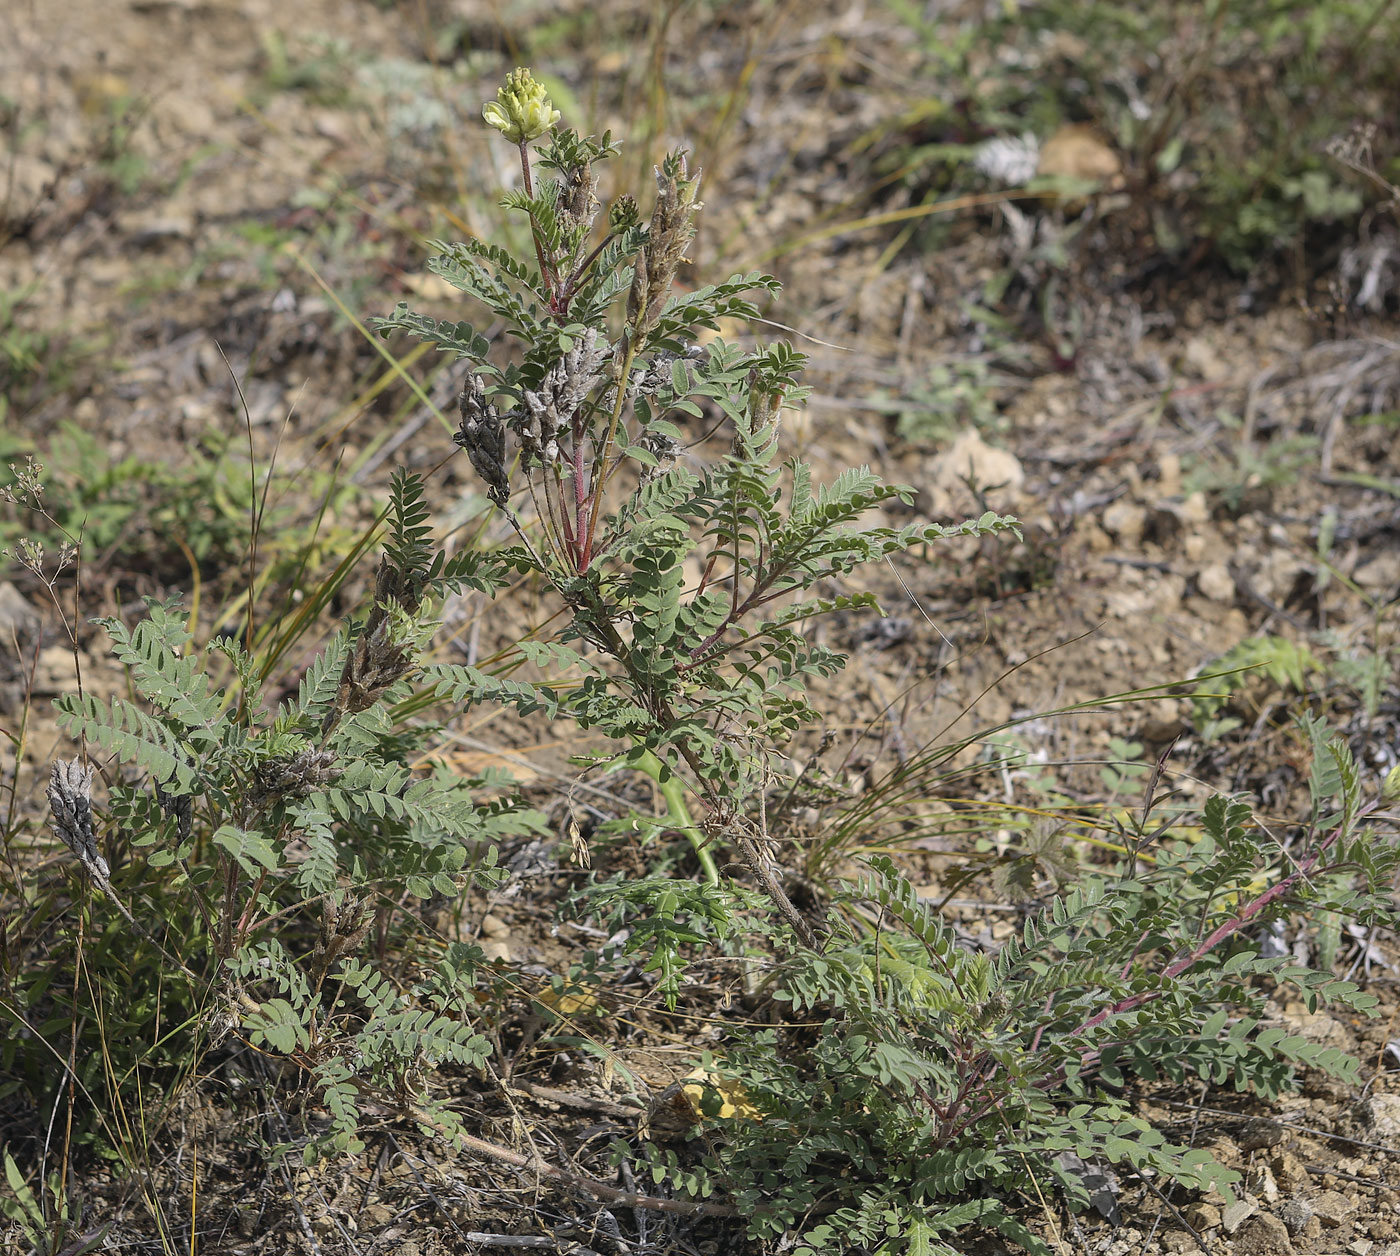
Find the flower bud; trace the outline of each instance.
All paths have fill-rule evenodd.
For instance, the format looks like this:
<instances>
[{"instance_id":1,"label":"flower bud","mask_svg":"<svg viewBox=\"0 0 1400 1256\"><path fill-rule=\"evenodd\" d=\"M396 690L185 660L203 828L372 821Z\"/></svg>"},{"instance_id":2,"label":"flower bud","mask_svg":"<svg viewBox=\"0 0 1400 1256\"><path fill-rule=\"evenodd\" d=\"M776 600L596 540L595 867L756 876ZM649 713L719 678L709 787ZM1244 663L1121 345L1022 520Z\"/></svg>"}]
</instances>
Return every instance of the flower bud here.
<instances>
[{"instance_id":1,"label":"flower bud","mask_svg":"<svg viewBox=\"0 0 1400 1256\"><path fill-rule=\"evenodd\" d=\"M536 82L528 69L518 68L507 76L506 82L498 91L496 101L484 103L482 111L483 117L487 124L501 131L507 140L519 144L539 138L560 120L560 112L554 109L543 86Z\"/></svg>"},{"instance_id":2,"label":"flower bud","mask_svg":"<svg viewBox=\"0 0 1400 1256\"><path fill-rule=\"evenodd\" d=\"M639 220L639 211L635 198L628 194L624 194L609 209L609 227L616 232L624 231L635 225Z\"/></svg>"}]
</instances>

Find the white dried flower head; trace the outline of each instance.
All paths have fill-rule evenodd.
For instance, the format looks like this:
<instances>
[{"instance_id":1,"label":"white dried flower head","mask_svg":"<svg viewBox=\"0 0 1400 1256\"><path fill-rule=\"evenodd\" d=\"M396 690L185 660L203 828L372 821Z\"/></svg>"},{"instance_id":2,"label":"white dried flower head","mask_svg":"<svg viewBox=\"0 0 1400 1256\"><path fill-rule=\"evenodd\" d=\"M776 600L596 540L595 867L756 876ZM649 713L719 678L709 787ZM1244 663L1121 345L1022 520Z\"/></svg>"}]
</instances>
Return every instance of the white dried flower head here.
<instances>
[{"instance_id":1,"label":"white dried flower head","mask_svg":"<svg viewBox=\"0 0 1400 1256\"><path fill-rule=\"evenodd\" d=\"M38 576L42 577L45 551L42 544L30 538L18 538L12 548L6 551L18 564Z\"/></svg>"},{"instance_id":2,"label":"white dried flower head","mask_svg":"<svg viewBox=\"0 0 1400 1256\"><path fill-rule=\"evenodd\" d=\"M94 878L104 881L110 876L110 867L96 848L91 799L91 786L95 771L78 760L69 761L59 760L52 765L47 793L50 804L53 829Z\"/></svg>"},{"instance_id":3,"label":"white dried flower head","mask_svg":"<svg viewBox=\"0 0 1400 1256\"><path fill-rule=\"evenodd\" d=\"M549 368L538 390L524 390L521 395L525 413L517 417L517 428L526 460L536 459L546 464L559 458L559 439L567 433L578 409L603 378L602 366L612 350L607 341L596 329L589 328L576 338L571 348Z\"/></svg>"},{"instance_id":4,"label":"white dried flower head","mask_svg":"<svg viewBox=\"0 0 1400 1256\"><path fill-rule=\"evenodd\" d=\"M1008 136L995 137L978 146L972 163L978 171L1005 186L1019 185L1032 179L1036 174L1040 152L1039 142L1033 134L1028 133L1020 137Z\"/></svg>"},{"instance_id":5,"label":"white dried flower head","mask_svg":"<svg viewBox=\"0 0 1400 1256\"><path fill-rule=\"evenodd\" d=\"M36 462L32 456L27 456L23 469L11 462L10 470L14 478L13 483L4 487L0 492L6 502L23 504L36 509L42 509L44 490L42 482L43 464Z\"/></svg>"}]
</instances>

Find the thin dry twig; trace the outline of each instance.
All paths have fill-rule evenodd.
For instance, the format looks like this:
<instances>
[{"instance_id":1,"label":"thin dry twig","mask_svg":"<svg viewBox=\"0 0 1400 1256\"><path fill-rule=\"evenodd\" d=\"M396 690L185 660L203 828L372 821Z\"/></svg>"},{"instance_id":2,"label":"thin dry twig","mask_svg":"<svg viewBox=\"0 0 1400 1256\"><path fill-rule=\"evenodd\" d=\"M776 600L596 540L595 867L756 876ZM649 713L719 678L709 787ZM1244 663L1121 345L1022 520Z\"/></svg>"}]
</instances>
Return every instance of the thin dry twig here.
<instances>
[{"instance_id":1,"label":"thin dry twig","mask_svg":"<svg viewBox=\"0 0 1400 1256\"><path fill-rule=\"evenodd\" d=\"M741 1214L731 1205L655 1197L617 1188L585 1175L574 1173L459 1131L448 1131L428 1112L415 1106L411 1110L414 1117L425 1127L439 1130L462 1147L499 1162L530 1171L545 1179L563 1186L583 1191L616 1206L692 1216L736 1217Z\"/></svg>"}]
</instances>

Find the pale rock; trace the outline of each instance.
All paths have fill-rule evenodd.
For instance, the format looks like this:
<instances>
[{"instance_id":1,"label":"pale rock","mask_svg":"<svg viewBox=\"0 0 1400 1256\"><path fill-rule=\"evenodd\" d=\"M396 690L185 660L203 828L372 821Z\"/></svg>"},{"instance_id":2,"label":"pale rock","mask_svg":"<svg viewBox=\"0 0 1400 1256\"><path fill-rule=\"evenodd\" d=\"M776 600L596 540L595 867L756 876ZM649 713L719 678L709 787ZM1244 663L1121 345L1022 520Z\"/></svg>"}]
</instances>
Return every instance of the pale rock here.
<instances>
[{"instance_id":1,"label":"pale rock","mask_svg":"<svg viewBox=\"0 0 1400 1256\"><path fill-rule=\"evenodd\" d=\"M158 97L150 103L154 115L162 126L172 128L180 135L202 139L214 134L219 126L219 120L210 102L193 93L179 92L166 97Z\"/></svg>"},{"instance_id":2,"label":"pale rock","mask_svg":"<svg viewBox=\"0 0 1400 1256\"><path fill-rule=\"evenodd\" d=\"M481 928L482 935L488 938L507 938L511 932L507 924L498 917L493 914L488 914L482 919Z\"/></svg>"},{"instance_id":3,"label":"pale rock","mask_svg":"<svg viewBox=\"0 0 1400 1256\"><path fill-rule=\"evenodd\" d=\"M1286 548L1288 542L1278 542L1265 549L1262 563L1252 577L1254 588L1263 596L1280 603L1287 601L1302 575L1311 575L1312 568L1300 560Z\"/></svg>"},{"instance_id":4,"label":"pale rock","mask_svg":"<svg viewBox=\"0 0 1400 1256\"><path fill-rule=\"evenodd\" d=\"M19 152L6 158L11 206L23 213L31 208L47 194L51 192L59 171L51 164L39 158Z\"/></svg>"},{"instance_id":5,"label":"pale rock","mask_svg":"<svg viewBox=\"0 0 1400 1256\"><path fill-rule=\"evenodd\" d=\"M1152 530L1159 539L1168 539L1179 532L1188 536L1200 530L1208 523L1210 516L1209 508L1203 493L1195 492L1180 501L1164 498L1154 503L1152 510Z\"/></svg>"},{"instance_id":6,"label":"pale rock","mask_svg":"<svg viewBox=\"0 0 1400 1256\"><path fill-rule=\"evenodd\" d=\"M0 583L0 653L13 653L17 647L21 658L39 637L42 630L42 616L12 582L4 581Z\"/></svg>"},{"instance_id":7,"label":"pale rock","mask_svg":"<svg viewBox=\"0 0 1400 1256\"><path fill-rule=\"evenodd\" d=\"M1393 1140L1400 1136L1400 1094L1374 1094L1364 1101L1362 1109L1370 1130L1380 1140Z\"/></svg>"},{"instance_id":8,"label":"pale rock","mask_svg":"<svg viewBox=\"0 0 1400 1256\"><path fill-rule=\"evenodd\" d=\"M1018 459L1008 451L995 448L985 443L976 429L968 428L960 433L945 452L931 460L928 470L928 484L932 500L932 513L939 515L964 513L977 505L968 483L974 484L992 509L1007 510L1018 500L1025 480L1024 471Z\"/></svg>"},{"instance_id":9,"label":"pale rock","mask_svg":"<svg viewBox=\"0 0 1400 1256\"><path fill-rule=\"evenodd\" d=\"M1158 491L1162 497L1175 497L1182 492L1182 473L1180 456L1175 453L1169 452L1162 455L1158 462Z\"/></svg>"},{"instance_id":10,"label":"pale rock","mask_svg":"<svg viewBox=\"0 0 1400 1256\"><path fill-rule=\"evenodd\" d=\"M1187 1221L1198 1231L1209 1230L1220 1226L1222 1222L1222 1214L1219 1208L1209 1203L1198 1203L1186 1209L1185 1216Z\"/></svg>"},{"instance_id":11,"label":"pale rock","mask_svg":"<svg viewBox=\"0 0 1400 1256\"><path fill-rule=\"evenodd\" d=\"M349 120L343 112L324 108L313 115L313 129L318 136L332 141L338 145L345 145L351 142L354 137Z\"/></svg>"},{"instance_id":12,"label":"pale rock","mask_svg":"<svg viewBox=\"0 0 1400 1256\"><path fill-rule=\"evenodd\" d=\"M1193 527L1200 527L1209 521L1210 511L1204 492L1197 491L1188 495L1180 505L1178 516L1183 524Z\"/></svg>"},{"instance_id":13,"label":"pale rock","mask_svg":"<svg viewBox=\"0 0 1400 1256\"><path fill-rule=\"evenodd\" d=\"M1046 178L1064 178L1073 184L1095 183L1105 190L1116 190L1122 186L1122 167L1120 159L1103 134L1091 124L1070 123L1061 126L1045 140L1039 151L1035 173ZM1071 199L1079 193L1075 187Z\"/></svg>"},{"instance_id":14,"label":"pale rock","mask_svg":"<svg viewBox=\"0 0 1400 1256\"><path fill-rule=\"evenodd\" d=\"M117 214L116 227L127 243L136 247L152 247L173 241L187 240L193 237L195 230L195 221L192 214L135 210Z\"/></svg>"},{"instance_id":15,"label":"pale rock","mask_svg":"<svg viewBox=\"0 0 1400 1256\"><path fill-rule=\"evenodd\" d=\"M1345 1224L1356 1211L1356 1204L1338 1191L1328 1190L1320 1193L1312 1201L1315 1214L1326 1228L1336 1228Z\"/></svg>"},{"instance_id":16,"label":"pale rock","mask_svg":"<svg viewBox=\"0 0 1400 1256\"><path fill-rule=\"evenodd\" d=\"M1392 552L1385 552L1356 568L1352 577L1358 585L1365 589L1372 590L1389 598L1400 590L1400 553Z\"/></svg>"},{"instance_id":17,"label":"pale rock","mask_svg":"<svg viewBox=\"0 0 1400 1256\"><path fill-rule=\"evenodd\" d=\"M1107 613L1113 618L1134 622L1141 622L1148 616L1153 601L1147 591L1118 588L1106 590L1104 596Z\"/></svg>"},{"instance_id":18,"label":"pale rock","mask_svg":"<svg viewBox=\"0 0 1400 1256\"><path fill-rule=\"evenodd\" d=\"M1266 1165L1257 1167L1250 1175L1250 1189L1266 1203L1271 1205L1277 1203L1280 1197L1280 1191L1277 1183L1270 1169Z\"/></svg>"},{"instance_id":19,"label":"pale rock","mask_svg":"<svg viewBox=\"0 0 1400 1256\"><path fill-rule=\"evenodd\" d=\"M1310 1013L1302 1003L1289 1003L1284 1011L1284 1018L1293 1030L1313 1042L1340 1045L1347 1041L1346 1030L1336 1019L1322 1012Z\"/></svg>"},{"instance_id":20,"label":"pale rock","mask_svg":"<svg viewBox=\"0 0 1400 1256\"><path fill-rule=\"evenodd\" d=\"M1161 1243L1163 1251L1174 1254L1179 1253L1183 1256L1200 1252L1200 1247L1194 1236L1183 1230L1169 1230L1162 1237Z\"/></svg>"},{"instance_id":21,"label":"pale rock","mask_svg":"<svg viewBox=\"0 0 1400 1256\"><path fill-rule=\"evenodd\" d=\"M1114 548L1113 540L1104 529L1091 522L1080 523L1079 531L1089 552L1100 554L1108 552Z\"/></svg>"},{"instance_id":22,"label":"pale rock","mask_svg":"<svg viewBox=\"0 0 1400 1256\"><path fill-rule=\"evenodd\" d=\"M1199 562L1204 558L1209 547L1208 539L1202 532L1188 534L1183 541L1183 552L1188 560L1192 562Z\"/></svg>"},{"instance_id":23,"label":"pale rock","mask_svg":"<svg viewBox=\"0 0 1400 1256\"><path fill-rule=\"evenodd\" d=\"M1152 591L1154 610L1161 615L1168 615L1179 609L1187 593L1187 582L1184 576L1168 573L1151 582L1149 587Z\"/></svg>"},{"instance_id":24,"label":"pale rock","mask_svg":"<svg viewBox=\"0 0 1400 1256\"><path fill-rule=\"evenodd\" d=\"M48 694L64 692L76 686L75 662L71 647L60 645L50 645L39 650L35 671L34 688L37 693Z\"/></svg>"},{"instance_id":25,"label":"pale rock","mask_svg":"<svg viewBox=\"0 0 1400 1256\"><path fill-rule=\"evenodd\" d=\"M1185 365L1206 382L1221 382L1230 376L1230 367L1213 342L1212 338L1207 336L1198 336L1188 341L1183 355Z\"/></svg>"},{"instance_id":26,"label":"pale rock","mask_svg":"<svg viewBox=\"0 0 1400 1256\"><path fill-rule=\"evenodd\" d=\"M1241 1228L1244 1223L1257 1213L1258 1209L1256 1204L1247 1200L1239 1199L1224 1208L1221 1215L1221 1224L1226 1233L1233 1235Z\"/></svg>"},{"instance_id":27,"label":"pale rock","mask_svg":"<svg viewBox=\"0 0 1400 1256\"><path fill-rule=\"evenodd\" d=\"M1202 595L1211 601L1223 603L1233 602L1235 595L1235 581L1223 563L1214 563L1208 565L1201 570L1197 578L1197 585Z\"/></svg>"},{"instance_id":28,"label":"pale rock","mask_svg":"<svg viewBox=\"0 0 1400 1256\"><path fill-rule=\"evenodd\" d=\"M493 961L510 962L512 957L510 948L507 942L501 939L488 938L481 941L479 945L488 962Z\"/></svg>"},{"instance_id":29,"label":"pale rock","mask_svg":"<svg viewBox=\"0 0 1400 1256\"><path fill-rule=\"evenodd\" d=\"M1133 1227L1125 1227L1117 1233L1106 1248L1102 1249L1102 1256L1138 1256L1142 1249L1143 1232Z\"/></svg>"},{"instance_id":30,"label":"pale rock","mask_svg":"<svg viewBox=\"0 0 1400 1256\"><path fill-rule=\"evenodd\" d=\"M1134 545L1141 540L1147 523L1147 510L1134 502L1124 499L1120 499L1108 505L1103 514L1103 528L1110 534L1126 545Z\"/></svg>"}]
</instances>

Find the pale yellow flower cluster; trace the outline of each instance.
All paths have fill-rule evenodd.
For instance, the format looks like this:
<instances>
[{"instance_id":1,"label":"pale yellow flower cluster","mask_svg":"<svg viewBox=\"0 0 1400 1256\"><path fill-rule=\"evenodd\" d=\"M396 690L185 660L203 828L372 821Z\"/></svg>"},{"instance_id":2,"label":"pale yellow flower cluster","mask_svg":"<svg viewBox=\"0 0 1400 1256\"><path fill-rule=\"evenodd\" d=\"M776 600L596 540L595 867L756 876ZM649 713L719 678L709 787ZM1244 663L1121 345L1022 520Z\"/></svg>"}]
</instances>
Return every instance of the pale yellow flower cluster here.
<instances>
[{"instance_id":1,"label":"pale yellow flower cluster","mask_svg":"<svg viewBox=\"0 0 1400 1256\"><path fill-rule=\"evenodd\" d=\"M554 108L543 86L536 82L528 69L519 68L508 75L505 84L498 90L497 100L483 104L482 115L487 124L498 130L511 142L518 144L536 139L554 126L561 118L560 112Z\"/></svg>"}]
</instances>

